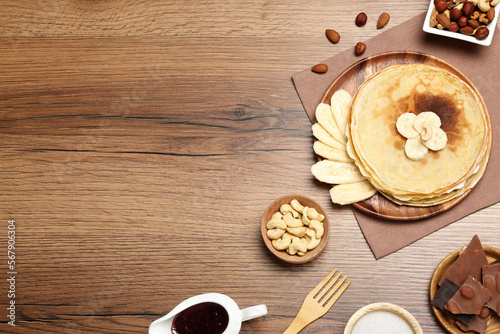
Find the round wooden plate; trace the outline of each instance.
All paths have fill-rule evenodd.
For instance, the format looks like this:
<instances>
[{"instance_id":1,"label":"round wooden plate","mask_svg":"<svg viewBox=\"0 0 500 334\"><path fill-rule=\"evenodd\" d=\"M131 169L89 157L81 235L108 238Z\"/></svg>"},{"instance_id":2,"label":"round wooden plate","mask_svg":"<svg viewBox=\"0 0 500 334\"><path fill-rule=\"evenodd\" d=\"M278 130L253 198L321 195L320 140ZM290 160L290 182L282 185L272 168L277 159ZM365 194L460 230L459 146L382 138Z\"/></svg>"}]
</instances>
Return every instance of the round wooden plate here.
<instances>
[{"instance_id":1,"label":"round wooden plate","mask_svg":"<svg viewBox=\"0 0 500 334\"><path fill-rule=\"evenodd\" d=\"M438 283L441 278L458 257L462 249L458 249L451 253L442 260L436 268L432 276L430 286L430 302L434 297L438 288ZM455 318L448 313L444 313L432 305L432 309L440 324L451 334L463 334L463 332L455 326ZM489 334L500 333L500 318L493 313L491 320L484 334ZM493 262L500 259L500 250L496 248L488 246L483 246L486 255L489 263Z\"/></svg>"},{"instance_id":2,"label":"round wooden plate","mask_svg":"<svg viewBox=\"0 0 500 334\"><path fill-rule=\"evenodd\" d=\"M417 63L422 63L432 65L446 70L457 76L465 82L477 93L480 98L480 102L487 108L478 90L468 78L456 68L450 64L436 57L416 52L388 52L371 56L363 59L349 67L337 77L329 87L322 98L321 102L330 104L330 100L335 91L342 89L347 91L353 96L361 85L371 76L388 67L396 64ZM389 200L379 193L364 201L351 204L356 208L366 213L390 220L411 221L430 217L446 211L457 204L466 197L471 189L460 196L442 204L428 207L420 207L399 205Z\"/></svg>"}]
</instances>

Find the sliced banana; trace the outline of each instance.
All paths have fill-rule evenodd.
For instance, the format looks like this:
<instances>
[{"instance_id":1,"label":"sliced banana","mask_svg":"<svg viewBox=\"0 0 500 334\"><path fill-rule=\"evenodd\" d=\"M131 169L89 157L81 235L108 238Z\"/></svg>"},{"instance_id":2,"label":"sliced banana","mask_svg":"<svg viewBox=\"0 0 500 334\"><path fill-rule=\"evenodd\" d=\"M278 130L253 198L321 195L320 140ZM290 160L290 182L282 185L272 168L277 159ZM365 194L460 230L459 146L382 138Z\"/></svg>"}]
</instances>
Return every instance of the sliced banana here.
<instances>
[{"instance_id":1,"label":"sliced banana","mask_svg":"<svg viewBox=\"0 0 500 334\"><path fill-rule=\"evenodd\" d=\"M413 125L415 120L417 116L412 113L408 112L399 116L396 122L396 127L398 131L403 137L408 138L413 138L418 137L420 133L415 129Z\"/></svg>"},{"instance_id":2,"label":"sliced banana","mask_svg":"<svg viewBox=\"0 0 500 334\"><path fill-rule=\"evenodd\" d=\"M427 112L422 112L416 116L415 121L414 119L413 127L421 134L424 130L424 123L426 123L432 126L439 128L441 125L441 121L438 115L433 112L429 111L425 111Z\"/></svg>"},{"instance_id":3,"label":"sliced banana","mask_svg":"<svg viewBox=\"0 0 500 334\"><path fill-rule=\"evenodd\" d=\"M346 128L349 111L350 106L352 102L352 97L347 91L343 90L337 90L332 96L330 101L331 103L331 111L337 125L340 131L344 138L346 138L345 130Z\"/></svg>"},{"instance_id":4,"label":"sliced banana","mask_svg":"<svg viewBox=\"0 0 500 334\"><path fill-rule=\"evenodd\" d=\"M440 128L436 127L432 127L432 136L427 140L423 140L423 136L422 139L423 145L424 145L429 149L433 150L434 151L438 151L442 149L446 146L447 142L447 136L445 132Z\"/></svg>"},{"instance_id":5,"label":"sliced banana","mask_svg":"<svg viewBox=\"0 0 500 334\"><path fill-rule=\"evenodd\" d=\"M377 191L368 180L357 182L356 183L344 184L337 185L331 188L330 193L331 198L333 203L344 205L350 204L368 199L369 198L376 194Z\"/></svg>"},{"instance_id":6,"label":"sliced banana","mask_svg":"<svg viewBox=\"0 0 500 334\"><path fill-rule=\"evenodd\" d=\"M312 129L314 137L327 145L340 150L346 150L345 144L343 144L339 142L330 134L323 128L323 126L318 123L315 123L312 127Z\"/></svg>"},{"instance_id":7,"label":"sliced banana","mask_svg":"<svg viewBox=\"0 0 500 334\"><path fill-rule=\"evenodd\" d=\"M422 141L426 141L430 139L433 135L433 128L437 128L425 122L423 124L423 130L421 134L421 139Z\"/></svg>"},{"instance_id":8,"label":"sliced banana","mask_svg":"<svg viewBox=\"0 0 500 334\"><path fill-rule=\"evenodd\" d=\"M330 161L331 160L323 160L318 162L311 167L311 171L314 176L320 181L330 184L339 184L352 183L361 181L365 180L365 178L354 163Z\"/></svg>"},{"instance_id":9,"label":"sliced banana","mask_svg":"<svg viewBox=\"0 0 500 334\"><path fill-rule=\"evenodd\" d=\"M419 136L415 138L413 138L407 139L405 146L405 152L407 157L412 160L417 161L424 159L427 155L428 153L428 149L422 142Z\"/></svg>"},{"instance_id":10,"label":"sliced banana","mask_svg":"<svg viewBox=\"0 0 500 334\"><path fill-rule=\"evenodd\" d=\"M316 141L313 146L314 152L323 158L335 161L342 162L353 162L353 161L349 156L345 150L340 150L329 146L320 141Z\"/></svg>"},{"instance_id":11,"label":"sliced banana","mask_svg":"<svg viewBox=\"0 0 500 334\"><path fill-rule=\"evenodd\" d=\"M334 119L332 114L330 105L323 103L321 103L317 106L315 115L317 120L329 134L331 134L334 139L341 143L345 145L346 140L340 131Z\"/></svg>"}]
</instances>

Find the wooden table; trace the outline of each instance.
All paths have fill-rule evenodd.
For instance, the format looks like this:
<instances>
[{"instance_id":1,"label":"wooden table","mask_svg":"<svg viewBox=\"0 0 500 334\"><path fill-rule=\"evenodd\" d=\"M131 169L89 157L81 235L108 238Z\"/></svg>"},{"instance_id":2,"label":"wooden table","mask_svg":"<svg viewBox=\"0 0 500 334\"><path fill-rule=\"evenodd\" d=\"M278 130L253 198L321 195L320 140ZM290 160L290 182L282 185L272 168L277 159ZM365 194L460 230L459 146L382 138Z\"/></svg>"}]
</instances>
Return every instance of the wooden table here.
<instances>
[{"instance_id":1,"label":"wooden table","mask_svg":"<svg viewBox=\"0 0 500 334\"><path fill-rule=\"evenodd\" d=\"M375 260L349 207L331 205L327 187L315 181L309 170L314 161L310 124L291 81L291 75L382 32L372 27L382 11L390 13L393 27L425 11L429 1L278 1L124 1L23 1L5 0L0 5L0 213L1 255L0 333L146 333L149 324L188 297L209 291L227 294L242 307L266 303L269 315L243 324L241 333L282 333L295 316L306 294L333 268L338 267L352 279L352 285L325 316L304 329L302 333L342 333L347 320L357 309L371 302L386 301L403 306L417 318L426 333L443 333L428 303L429 281L436 266L445 255L468 242L477 232L484 244L499 247L500 230L492 228L500 212L497 204L465 218L381 260ZM331 219L331 238L322 256L305 265L291 265L277 260L266 250L258 228L263 211L275 198L294 193L309 196L322 204ZM15 226L15 268L8 269L8 225ZM341 32L341 43L328 43L323 32L329 27ZM360 11L366 12L372 25L357 29L353 20ZM9 324L7 307L15 300L15 328ZM9 296L9 272L15 272L15 298Z\"/></svg>"}]
</instances>

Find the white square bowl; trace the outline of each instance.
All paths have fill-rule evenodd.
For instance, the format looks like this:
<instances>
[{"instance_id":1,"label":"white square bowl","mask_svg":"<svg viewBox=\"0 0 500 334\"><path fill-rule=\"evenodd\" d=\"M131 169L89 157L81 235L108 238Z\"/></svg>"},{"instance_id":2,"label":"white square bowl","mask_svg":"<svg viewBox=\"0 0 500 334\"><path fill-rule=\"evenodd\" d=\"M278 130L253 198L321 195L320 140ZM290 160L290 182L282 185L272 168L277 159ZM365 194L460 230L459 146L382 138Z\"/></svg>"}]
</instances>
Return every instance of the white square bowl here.
<instances>
[{"instance_id":1,"label":"white square bowl","mask_svg":"<svg viewBox=\"0 0 500 334\"><path fill-rule=\"evenodd\" d=\"M437 28L430 27L430 19L432 12L435 7L434 4L434 0L431 0L428 9L423 25L423 31L428 33L452 38L462 40L481 45L486 46L490 45L495 31L499 13L500 8L500 4L493 7L495 10L495 16L492 22L490 22L487 26L489 30L489 34L487 38L483 40L479 40L472 35L470 36L462 34L458 32L451 32L447 30L441 30Z\"/></svg>"}]
</instances>

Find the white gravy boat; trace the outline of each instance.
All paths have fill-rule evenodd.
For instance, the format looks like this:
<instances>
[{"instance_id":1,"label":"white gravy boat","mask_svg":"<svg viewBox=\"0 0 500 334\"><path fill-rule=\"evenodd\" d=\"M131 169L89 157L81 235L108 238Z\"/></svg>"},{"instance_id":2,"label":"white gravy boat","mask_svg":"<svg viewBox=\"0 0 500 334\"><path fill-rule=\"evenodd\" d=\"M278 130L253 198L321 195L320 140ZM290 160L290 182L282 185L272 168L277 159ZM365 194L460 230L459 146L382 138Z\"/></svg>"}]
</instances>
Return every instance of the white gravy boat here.
<instances>
[{"instance_id":1,"label":"white gravy boat","mask_svg":"<svg viewBox=\"0 0 500 334\"><path fill-rule=\"evenodd\" d=\"M176 315L192 306L202 303L212 302L218 304L224 308L228 315L228 324L223 334L237 334L240 330L242 322L263 316L267 314L267 309L266 305L257 305L240 310L237 304L231 298L226 295L217 293L206 293L189 298L180 303L171 311L166 315L158 319L150 324L148 334L171 334L172 323Z\"/></svg>"}]
</instances>

